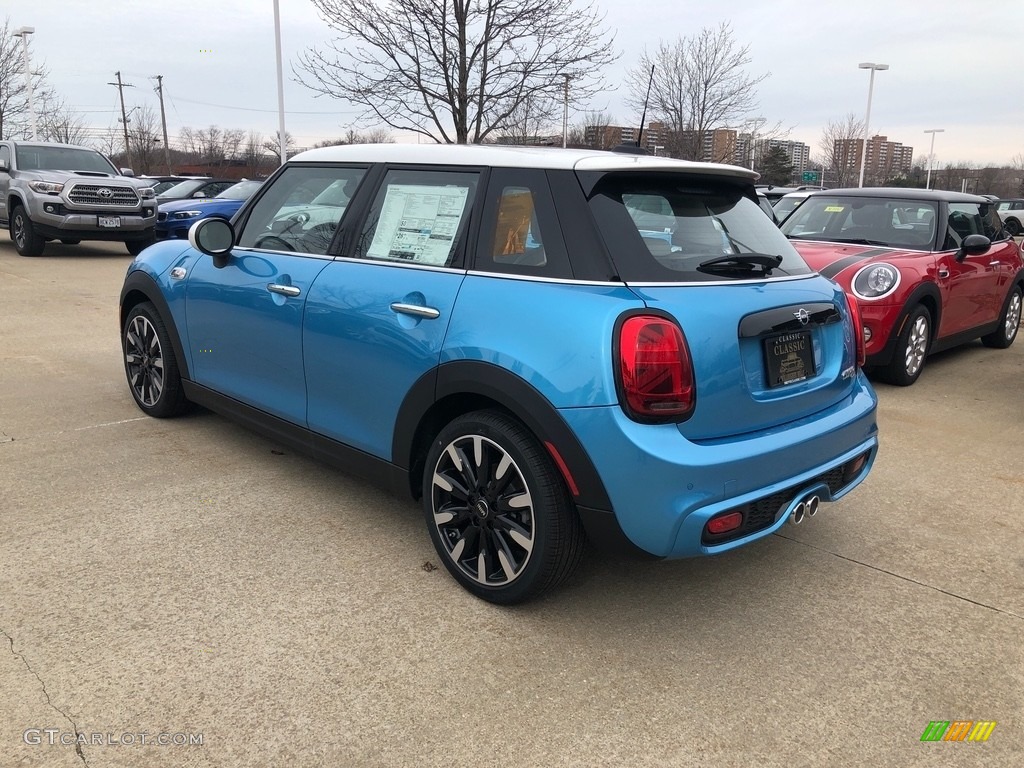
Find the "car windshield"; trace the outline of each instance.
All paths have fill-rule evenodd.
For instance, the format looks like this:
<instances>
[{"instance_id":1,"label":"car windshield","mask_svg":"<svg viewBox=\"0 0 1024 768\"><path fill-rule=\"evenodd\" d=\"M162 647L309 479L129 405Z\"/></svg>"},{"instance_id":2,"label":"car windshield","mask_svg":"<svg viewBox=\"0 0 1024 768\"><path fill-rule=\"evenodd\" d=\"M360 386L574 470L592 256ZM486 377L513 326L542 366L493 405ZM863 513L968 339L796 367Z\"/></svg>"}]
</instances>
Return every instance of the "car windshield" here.
<instances>
[{"instance_id":1,"label":"car windshield","mask_svg":"<svg viewBox=\"0 0 1024 768\"><path fill-rule=\"evenodd\" d=\"M19 170L58 170L88 172L118 175L118 170L100 153L90 149L55 146L29 145L17 145L16 150L17 165Z\"/></svg>"},{"instance_id":2,"label":"car windshield","mask_svg":"<svg viewBox=\"0 0 1024 768\"><path fill-rule=\"evenodd\" d=\"M793 240L820 240L843 243L852 243L885 247L917 249L931 249L935 239L936 206L935 202L898 199L892 198L820 194L807 198L782 224L782 233Z\"/></svg>"},{"instance_id":3,"label":"car windshield","mask_svg":"<svg viewBox=\"0 0 1024 768\"><path fill-rule=\"evenodd\" d=\"M163 197L188 197L206 183L207 179L195 179L180 182L165 190L158 196Z\"/></svg>"},{"instance_id":4,"label":"car windshield","mask_svg":"<svg viewBox=\"0 0 1024 768\"><path fill-rule=\"evenodd\" d=\"M812 272L777 228L752 199L754 189L725 181L693 178L687 175L650 174L646 175L610 173L601 179L591 197L590 205L622 280L638 282L686 282L802 275Z\"/></svg>"},{"instance_id":5,"label":"car windshield","mask_svg":"<svg viewBox=\"0 0 1024 768\"><path fill-rule=\"evenodd\" d=\"M788 215L807 199L807 195L796 195L792 196L786 195L779 199L773 206L774 213L780 221L784 220Z\"/></svg>"},{"instance_id":6,"label":"car windshield","mask_svg":"<svg viewBox=\"0 0 1024 768\"><path fill-rule=\"evenodd\" d=\"M258 181L243 181L229 187L214 197L220 199L246 200L261 186L262 182Z\"/></svg>"}]
</instances>

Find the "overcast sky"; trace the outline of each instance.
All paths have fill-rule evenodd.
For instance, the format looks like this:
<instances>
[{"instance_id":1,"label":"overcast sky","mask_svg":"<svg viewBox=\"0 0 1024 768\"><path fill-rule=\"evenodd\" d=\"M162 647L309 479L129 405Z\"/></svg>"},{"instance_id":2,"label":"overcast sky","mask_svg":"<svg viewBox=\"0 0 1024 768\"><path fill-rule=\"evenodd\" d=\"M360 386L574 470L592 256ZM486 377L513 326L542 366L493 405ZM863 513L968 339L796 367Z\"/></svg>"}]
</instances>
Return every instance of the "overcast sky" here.
<instances>
[{"instance_id":1,"label":"overcast sky","mask_svg":"<svg viewBox=\"0 0 1024 768\"><path fill-rule=\"evenodd\" d=\"M645 46L729 21L737 43L750 45L750 74L772 73L758 88L758 115L792 128L788 138L808 143L815 155L824 124L853 112L863 119L870 73L857 67L859 62L887 63L891 69L876 74L870 131L914 147L914 157L928 153L927 129L942 128L935 141L936 165L959 161L1004 165L1024 149L1024 0L968 2L961 0L862 0L838 2L831 0L645 0L641 2L594 0L593 5L604 12L621 58L605 75L611 84L619 83ZM168 128L172 138L183 126L255 129L271 135L278 126L272 0L2 0L0 11L15 26L35 26L33 65L45 62L53 87L96 129L119 131L117 89L107 84L118 70L134 88L126 89L126 104L158 106L151 75L164 75ZM289 65L307 46L321 44L331 37L309 0L280 0L285 74L286 127L300 147L343 134L359 112L346 103L315 97L294 79ZM618 124L636 124L639 118L623 105L621 90L608 92L585 108L607 110Z\"/></svg>"}]
</instances>

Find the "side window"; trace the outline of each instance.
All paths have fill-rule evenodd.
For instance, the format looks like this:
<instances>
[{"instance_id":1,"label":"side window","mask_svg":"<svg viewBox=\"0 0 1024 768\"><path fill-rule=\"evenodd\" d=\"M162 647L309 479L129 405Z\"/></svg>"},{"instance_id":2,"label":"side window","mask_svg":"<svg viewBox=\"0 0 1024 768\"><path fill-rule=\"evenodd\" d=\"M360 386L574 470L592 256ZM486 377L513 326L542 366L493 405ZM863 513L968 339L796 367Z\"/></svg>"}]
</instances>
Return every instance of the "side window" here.
<instances>
[{"instance_id":1,"label":"side window","mask_svg":"<svg viewBox=\"0 0 1024 768\"><path fill-rule=\"evenodd\" d=\"M473 266L478 271L560 278L571 278L572 274L560 227L545 173L539 170L515 169L495 169L491 174L486 205L481 227L480 244Z\"/></svg>"},{"instance_id":2,"label":"side window","mask_svg":"<svg viewBox=\"0 0 1024 768\"><path fill-rule=\"evenodd\" d=\"M366 171L366 168L306 166L290 166L266 188L249 215L238 238L238 245L242 247L325 255L350 201Z\"/></svg>"},{"instance_id":3,"label":"side window","mask_svg":"<svg viewBox=\"0 0 1024 768\"><path fill-rule=\"evenodd\" d=\"M994 205L988 204L980 206L982 228L982 232L993 241L1008 239L1010 235L1005 229Z\"/></svg>"},{"instance_id":4,"label":"side window","mask_svg":"<svg viewBox=\"0 0 1024 768\"><path fill-rule=\"evenodd\" d=\"M464 238L480 175L474 171L433 171L425 170L391 170L387 172L369 212L357 242L354 257L385 261L398 261L437 266L454 266L459 259L460 245Z\"/></svg>"},{"instance_id":5,"label":"side window","mask_svg":"<svg viewBox=\"0 0 1024 768\"><path fill-rule=\"evenodd\" d=\"M959 248L964 238L972 234L986 234L979 205L974 203L950 203L949 209L946 244L944 248L949 249Z\"/></svg>"},{"instance_id":6,"label":"side window","mask_svg":"<svg viewBox=\"0 0 1024 768\"><path fill-rule=\"evenodd\" d=\"M6 145L0 145L0 166L10 169L11 165L11 159L10 148Z\"/></svg>"}]
</instances>

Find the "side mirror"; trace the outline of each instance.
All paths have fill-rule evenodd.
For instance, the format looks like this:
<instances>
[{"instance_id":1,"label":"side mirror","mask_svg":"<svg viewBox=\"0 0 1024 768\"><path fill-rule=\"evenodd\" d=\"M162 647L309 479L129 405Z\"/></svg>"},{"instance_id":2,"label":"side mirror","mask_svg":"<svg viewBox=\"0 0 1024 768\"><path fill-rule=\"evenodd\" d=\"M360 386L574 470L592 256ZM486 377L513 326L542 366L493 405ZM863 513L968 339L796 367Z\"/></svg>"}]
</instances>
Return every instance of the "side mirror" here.
<instances>
[{"instance_id":1,"label":"side mirror","mask_svg":"<svg viewBox=\"0 0 1024 768\"><path fill-rule=\"evenodd\" d=\"M6 173L10 173L10 168L2 161L0 161L0 172Z\"/></svg>"},{"instance_id":2,"label":"side mirror","mask_svg":"<svg viewBox=\"0 0 1024 768\"><path fill-rule=\"evenodd\" d=\"M134 177L135 175L133 169L129 168L121 168L119 173L123 176L128 177Z\"/></svg>"},{"instance_id":3,"label":"side mirror","mask_svg":"<svg viewBox=\"0 0 1024 768\"><path fill-rule=\"evenodd\" d=\"M960 251L957 256L957 261L961 260L967 255L976 255L986 252L991 246L991 240L986 236L979 234L972 234L965 237L961 245Z\"/></svg>"},{"instance_id":4,"label":"side mirror","mask_svg":"<svg viewBox=\"0 0 1024 768\"><path fill-rule=\"evenodd\" d=\"M231 224L226 220L214 217L201 219L193 224L189 230L188 239L191 246L205 254L213 256L215 266L219 268L225 266L235 240L235 232Z\"/></svg>"}]
</instances>

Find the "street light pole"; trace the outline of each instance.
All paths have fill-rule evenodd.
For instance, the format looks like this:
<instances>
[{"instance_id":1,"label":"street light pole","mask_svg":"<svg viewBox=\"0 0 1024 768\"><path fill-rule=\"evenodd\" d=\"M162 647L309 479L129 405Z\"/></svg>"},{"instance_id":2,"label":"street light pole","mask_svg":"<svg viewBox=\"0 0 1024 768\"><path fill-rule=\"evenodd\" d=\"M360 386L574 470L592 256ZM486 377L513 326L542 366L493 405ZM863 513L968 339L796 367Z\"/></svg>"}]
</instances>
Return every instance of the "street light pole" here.
<instances>
[{"instance_id":1,"label":"street light pole","mask_svg":"<svg viewBox=\"0 0 1024 768\"><path fill-rule=\"evenodd\" d=\"M562 145L562 149L567 147L568 129L568 115L569 93L569 88L570 74L564 74L565 81L564 84L564 100Z\"/></svg>"},{"instance_id":2,"label":"street light pole","mask_svg":"<svg viewBox=\"0 0 1024 768\"><path fill-rule=\"evenodd\" d=\"M876 71L883 71L889 68L889 64L878 64L870 62L865 62L858 65L859 69L867 69L871 70L865 120L864 134L859 183L859 187L863 187L864 183L867 149L868 149L869 129L874 76Z\"/></svg>"},{"instance_id":3,"label":"street light pole","mask_svg":"<svg viewBox=\"0 0 1024 768\"><path fill-rule=\"evenodd\" d=\"M28 35L35 33L34 27L23 26L14 31L11 37L20 37L22 42L23 66L24 68L32 133L32 141L38 141L37 118L34 103L34 93L30 63L28 44Z\"/></svg>"},{"instance_id":4,"label":"street light pole","mask_svg":"<svg viewBox=\"0 0 1024 768\"><path fill-rule=\"evenodd\" d=\"M274 12L276 60L277 88L278 92L279 140L279 149L280 161L282 165L287 161L287 143L286 138L283 81L281 34L279 0L274 0L273 5Z\"/></svg>"},{"instance_id":5,"label":"street light pole","mask_svg":"<svg viewBox=\"0 0 1024 768\"><path fill-rule=\"evenodd\" d=\"M935 134L939 132L944 132L944 129L928 129L923 132L931 134L931 140L928 165L926 185L926 189L930 189L930 182L933 160L933 155L935 138Z\"/></svg>"}]
</instances>

